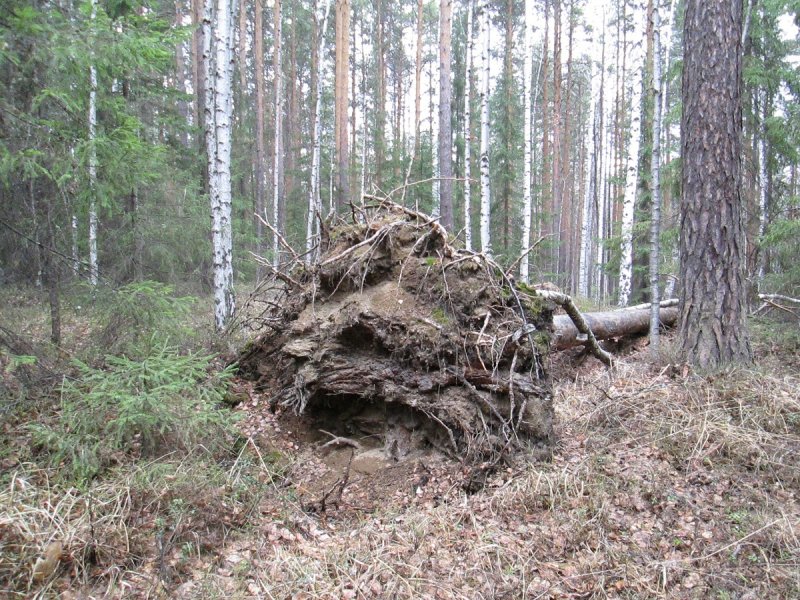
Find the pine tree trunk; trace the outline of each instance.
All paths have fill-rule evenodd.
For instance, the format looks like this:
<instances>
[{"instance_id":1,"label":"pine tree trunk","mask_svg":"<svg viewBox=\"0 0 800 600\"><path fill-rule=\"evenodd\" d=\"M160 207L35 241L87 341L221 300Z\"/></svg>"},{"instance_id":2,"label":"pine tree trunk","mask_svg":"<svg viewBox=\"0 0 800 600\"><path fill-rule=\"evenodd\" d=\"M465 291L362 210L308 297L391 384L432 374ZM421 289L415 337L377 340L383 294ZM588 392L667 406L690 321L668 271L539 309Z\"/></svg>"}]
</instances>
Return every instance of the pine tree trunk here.
<instances>
[{"instance_id":1,"label":"pine tree trunk","mask_svg":"<svg viewBox=\"0 0 800 600\"><path fill-rule=\"evenodd\" d=\"M452 0L440 0L439 41L439 146L438 157L439 175L441 179L440 188L441 223L448 230L454 230L453 204L452 134L451 108L452 100L451 69L451 39L452 17Z\"/></svg>"},{"instance_id":2,"label":"pine tree trunk","mask_svg":"<svg viewBox=\"0 0 800 600\"><path fill-rule=\"evenodd\" d=\"M237 58L239 77L239 87L240 99L245 97L247 89L246 64L247 60L247 0L240 0L239 10L238 39L238 53Z\"/></svg>"},{"instance_id":3,"label":"pine tree trunk","mask_svg":"<svg viewBox=\"0 0 800 600\"><path fill-rule=\"evenodd\" d=\"M205 116L205 87L204 51L203 26L204 4L205 0L191 0L193 33L192 38L192 79L194 96L193 113L193 122L200 132L205 130L204 120ZM201 133L198 137L198 150L201 156L206 156L205 141L205 135ZM207 186L208 175L205 171L207 166L203 160L202 186Z\"/></svg>"},{"instance_id":4,"label":"pine tree trunk","mask_svg":"<svg viewBox=\"0 0 800 600\"><path fill-rule=\"evenodd\" d=\"M186 50L186 42L182 42L176 45L175 54L175 70L176 88L182 92L188 95L189 91L187 83L186 63L184 53ZM178 111L183 121L183 125L180 129L179 137L181 145L188 148L189 144L188 130L191 125L191 118L189 102L186 100L178 100L177 105ZM183 10L183 0L175 0L175 27L184 27L183 19L184 17Z\"/></svg>"},{"instance_id":5,"label":"pine tree trunk","mask_svg":"<svg viewBox=\"0 0 800 600\"><path fill-rule=\"evenodd\" d=\"M746 291L744 273L744 233L740 184L742 114L741 97L742 75L742 0L723 3L688 0L685 13L684 31L683 108L681 127L682 164L681 231L681 275L679 340L686 359L701 368L715 368L731 362L753 362L746 320Z\"/></svg>"}]
</instances>

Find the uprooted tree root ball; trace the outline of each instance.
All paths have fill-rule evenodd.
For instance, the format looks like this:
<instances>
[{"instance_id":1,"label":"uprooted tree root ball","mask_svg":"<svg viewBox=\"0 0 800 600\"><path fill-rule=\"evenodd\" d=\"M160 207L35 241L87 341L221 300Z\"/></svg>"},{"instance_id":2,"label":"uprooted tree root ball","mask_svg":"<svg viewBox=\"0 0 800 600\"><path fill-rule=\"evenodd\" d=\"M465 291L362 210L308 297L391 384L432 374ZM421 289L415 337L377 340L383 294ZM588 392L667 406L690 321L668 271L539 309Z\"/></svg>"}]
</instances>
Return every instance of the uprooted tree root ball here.
<instances>
[{"instance_id":1,"label":"uprooted tree root ball","mask_svg":"<svg viewBox=\"0 0 800 600\"><path fill-rule=\"evenodd\" d=\"M428 216L383 201L347 225L337 226L324 234L319 257L309 264L295 264L290 271L274 272L255 298L265 306L260 319L266 330L245 348L239 359L240 370L271 396L272 407L307 415L326 414L334 435L353 441L368 437L379 440L387 458L398 460L429 446L471 464L495 464L503 457L523 451L540 459L549 456L553 438L552 386L543 361L549 347L553 305L539 297L533 289L516 285L495 262L480 254L456 249L448 243L447 232Z\"/></svg>"}]
</instances>

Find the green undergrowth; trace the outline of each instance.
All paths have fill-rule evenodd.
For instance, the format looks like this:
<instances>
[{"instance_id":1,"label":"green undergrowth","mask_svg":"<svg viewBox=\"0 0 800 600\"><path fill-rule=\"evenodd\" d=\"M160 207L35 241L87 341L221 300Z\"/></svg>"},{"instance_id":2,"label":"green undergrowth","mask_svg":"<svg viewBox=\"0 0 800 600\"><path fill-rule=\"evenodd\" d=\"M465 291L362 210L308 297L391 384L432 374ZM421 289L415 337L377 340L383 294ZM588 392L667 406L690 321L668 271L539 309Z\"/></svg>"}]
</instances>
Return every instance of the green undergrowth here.
<instances>
[{"instance_id":1,"label":"green undergrowth","mask_svg":"<svg viewBox=\"0 0 800 600\"><path fill-rule=\"evenodd\" d=\"M226 367L210 343L211 301L176 295L170 286L146 281L115 288L64 288L62 298L62 348L49 344L49 315L39 290L5 288L0 295L5 307L0 324L9 334L0 341L0 508L0 587L8 597L54 597L75 584L111 589L123 573L137 571L157 557L153 582L171 585L190 561L221 545L231 531L246 528L265 493L275 490L287 461L260 450L236 431L234 414L225 403L236 368ZM54 569L37 575L37 566L55 548L61 553Z\"/></svg>"},{"instance_id":2,"label":"green undergrowth","mask_svg":"<svg viewBox=\"0 0 800 600\"><path fill-rule=\"evenodd\" d=\"M151 457L166 452L186 452L195 447L201 447L211 454L230 442L233 422L232 414L221 407L233 369L228 368L216 373L209 373L213 356L192 353L182 354L167 345L152 349L141 361L109 355L103 368L96 368L81 362L75 362L77 377L66 379L61 389L61 408L49 423L35 423L30 426L34 441L46 454L50 464L66 466L74 479L83 480L95 477L111 464L133 456Z\"/></svg>"}]
</instances>

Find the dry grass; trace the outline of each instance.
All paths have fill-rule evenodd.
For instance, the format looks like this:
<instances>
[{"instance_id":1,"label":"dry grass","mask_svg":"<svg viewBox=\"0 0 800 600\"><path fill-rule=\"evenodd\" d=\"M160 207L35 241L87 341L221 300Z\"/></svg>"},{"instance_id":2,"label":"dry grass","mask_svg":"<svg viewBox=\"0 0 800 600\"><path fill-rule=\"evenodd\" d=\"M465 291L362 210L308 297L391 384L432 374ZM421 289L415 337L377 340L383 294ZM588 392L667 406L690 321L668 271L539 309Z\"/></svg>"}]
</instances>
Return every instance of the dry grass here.
<instances>
[{"instance_id":1,"label":"dry grass","mask_svg":"<svg viewBox=\"0 0 800 600\"><path fill-rule=\"evenodd\" d=\"M726 598L797 597L800 592L800 514L797 471L793 464L800 442L798 427L800 381L769 360L756 370L737 370L705 377L651 365L644 355L634 355L612 372L587 365L557 387L561 444L551 464L521 464L514 470L497 474L485 491L469 497L457 492L440 502L420 500L407 509L391 509L356 519L322 521L300 514L281 524L268 523L262 538L241 537L228 549L236 556L248 551L247 568L226 577L231 569L225 566L199 573L181 589L183 597L198 597L196 593L235 597L292 598ZM287 527L291 535L269 534L276 527Z\"/></svg>"}]
</instances>

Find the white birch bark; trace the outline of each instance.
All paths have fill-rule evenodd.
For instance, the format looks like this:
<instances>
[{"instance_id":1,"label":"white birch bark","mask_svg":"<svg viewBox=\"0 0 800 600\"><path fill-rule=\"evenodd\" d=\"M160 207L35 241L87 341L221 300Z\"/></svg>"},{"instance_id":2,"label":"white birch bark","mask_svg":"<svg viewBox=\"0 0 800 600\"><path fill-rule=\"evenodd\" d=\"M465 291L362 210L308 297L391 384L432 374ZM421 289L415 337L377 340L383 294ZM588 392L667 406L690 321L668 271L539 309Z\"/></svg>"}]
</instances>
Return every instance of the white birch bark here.
<instances>
[{"instance_id":1,"label":"white birch bark","mask_svg":"<svg viewBox=\"0 0 800 600\"><path fill-rule=\"evenodd\" d=\"M473 35L473 18L474 0L468 0L467 7L466 70L464 105L464 126L465 160L464 201L463 211L464 215L465 243L466 250L471 251L472 247L471 193L471 105L470 101L473 64L473 50L474 46Z\"/></svg>"},{"instance_id":2,"label":"white birch bark","mask_svg":"<svg viewBox=\"0 0 800 600\"><path fill-rule=\"evenodd\" d=\"M633 4L633 30L631 35L632 45L630 52L631 66L629 73L630 80L633 81L631 96L630 112L631 116L630 135L626 163L626 173L621 230L621 258L619 278L619 306L627 306L630 298L633 270L633 230L636 195L638 187L638 161L640 145L641 124L642 77L644 72L642 47L644 34L643 17L646 13L643 7Z\"/></svg>"},{"instance_id":3,"label":"white birch bark","mask_svg":"<svg viewBox=\"0 0 800 600\"><path fill-rule=\"evenodd\" d=\"M767 95L763 90L760 94L761 104L761 116L759 126L758 153L759 157L759 236L757 281L759 292L766 272L766 253L763 246L764 237L766 233L767 225L768 176L768 162L766 132L766 121L769 115L768 109Z\"/></svg>"},{"instance_id":4,"label":"white birch bark","mask_svg":"<svg viewBox=\"0 0 800 600\"><path fill-rule=\"evenodd\" d=\"M89 272L89 281L92 286L96 286L98 282L97 226L98 222L97 209L97 173L98 163L96 147L97 107L97 93L98 89L97 70L93 61L90 65L90 82L88 120L88 138L89 146L88 169L90 192L88 218ZM94 30L97 12L97 0L91 0L91 26Z\"/></svg>"},{"instance_id":5,"label":"white birch bark","mask_svg":"<svg viewBox=\"0 0 800 600\"><path fill-rule=\"evenodd\" d=\"M319 37L317 41L318 55L316 78L315 118L312 134L311 182L309 195L307 219L306 242L307 260L309 264L314 258L312 250L318 244L319 238L317 215L321 215L322 211L321 188L321 137L322 125L321 112L322 90L321 83L323 67L325 33L331 6L331 0L326 0L322 25L318 33Z\"/></svg>"},{"instance_id":6,"label":"white birch bark","mask_svg":"<svg viewBox=\"0 0 800 600\"><path fill-rule=\"evenodd\" d=\"M524 47L525 51L523 77L524 142L523 157L524 164L523 175L523 221L521 250L522 258L520 265L520 280L525 283L529 283L529 255L532 219L532 190L531 171L532 117L531 102L533 78L534 12L534 0L525 0L525 22Z\"/></svg>"},{"instance_id":7,"label":"white birch bark","mask_svg":"<svg viewBox=\"0 0 800 600\"><path fill-rule=\"evenodd\" d=\"M481 110L480 172L481 192L480 226L481 244L481 251L490 258L492 254L491 243L490 220L491 205L489 147L490 128L489 123L490 64L490 52L491 48L490 41L489 4L485 0L481 5L480 28L480 37L483 43L482 52L482 82L480 94Z\"/></svg>"},{"instance_id":8,"label":"white birch bark","mask_svg":"<svg viewBox=\"0 0 800 600\"><path fill-rule=\"evenodd\" d=\"M223 330L234 314L235 304L233 289L231 197L231 143L233 100L232 87L234 68L234 54L235 38L232 24L236 10L236 0L205 0L203 19L203 51L205 78L206 145L208 156L209 190L212 223L213 279L215 311L215 324L218 330Z\"/></svg>"},{"instance_id":9,"label":"white birch bark","mask_svg":"<svg viewBox=\"0 0 800 600\"><path fill-rule=\"evenodd\" d=\"M283 134L282 130L283 102L282 47L282 0L274 0L274 49L273 64L274 86L274 120L273 189L272 224L274 228L273 236L273 250L272 259L273 267L277 269L280 263L280 248L278 231L280 233L280 210L283 191L282 187L283 171Z\"/></svg>"},{"instance_id":10,"label":"white birch bark","mask_svg":"<svg viewBox=\"0 0 800 600\"><path fill-rule=\"evenodd\" d=\"M660 175L661 153L662 105L663 84L662 77L662 52L660 30L660 12L658 0L653 0L653 26L654 30L653 45L653 99L654 113L652 126L653 136L653 143L651 159L652 189L652 207L650 241L650 254L649 258L651 299L650 334L650 351L653 357L657 357L659 352L660 332L660 283L659 278L661 213L661 194Z\"/></svg>"},{"instance_id":11,"label":"white birch bark","mask_svg":"<svg viewBox=\"0 0 800 600\"><path fill-rule=\"evenodd\" d=\"M71 241L72 263L73 274L78 277L80 270L80 261L78 251L78 220L77 215L73 212L71 215Z\"/></svg>"},{"instance_id":12,"label":"white birch bark","mask_svg":"<svg viewBox=\"0 0 800 600\"><path fill-rule=\"evenodd\" d=\"M438 61L431 60L429 64L431 89L430 90L431 103L430 112L430 128L432 171L433 172L432 189L433 206L431 216L436 219L440 218L441 212L439 160L439 145L438 141L439 133L439 119L438 106L439 108L440 71L438 67ZM439 29L439 23L437 18L437 29L436 40L440 38ZM436 46L434 45L434 54L436 51ZM437 70L434 75L434 68Z\"/></svg>"}]
</instances>

